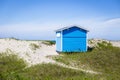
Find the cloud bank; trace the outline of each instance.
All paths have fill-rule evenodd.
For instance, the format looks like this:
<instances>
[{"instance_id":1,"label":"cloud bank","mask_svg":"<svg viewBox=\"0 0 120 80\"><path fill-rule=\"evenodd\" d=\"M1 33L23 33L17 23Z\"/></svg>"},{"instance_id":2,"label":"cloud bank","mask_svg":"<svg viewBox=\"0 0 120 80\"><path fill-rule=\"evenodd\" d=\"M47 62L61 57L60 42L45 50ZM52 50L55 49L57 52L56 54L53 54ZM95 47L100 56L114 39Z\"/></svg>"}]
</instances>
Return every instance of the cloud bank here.
<instances>
[{"instance_id":1,"label":"cloud bank","mask_svg":"<svg viewBox=\"0 0 120 80\"><path fill-rule=\"evenodd\" d=\"M54 31L59 28L67 26L75 25L82 26L86 28L90 31L88 34L88 38L100 38L112 40L120 40L120 18L113 18L115 19L101 20L102 21L94 19L85 20L81 20L77 19L73 20L69 21L71 20L60 22L51 22L47 23L49 22L44 23L40 24L42 23L27 23L17 24L1 25L0 28L0 38L11 37L19 38L20 39L37 40L37 39L42 40L54 40L55 38L55 33Z\"/></svg>"}]
</instances>

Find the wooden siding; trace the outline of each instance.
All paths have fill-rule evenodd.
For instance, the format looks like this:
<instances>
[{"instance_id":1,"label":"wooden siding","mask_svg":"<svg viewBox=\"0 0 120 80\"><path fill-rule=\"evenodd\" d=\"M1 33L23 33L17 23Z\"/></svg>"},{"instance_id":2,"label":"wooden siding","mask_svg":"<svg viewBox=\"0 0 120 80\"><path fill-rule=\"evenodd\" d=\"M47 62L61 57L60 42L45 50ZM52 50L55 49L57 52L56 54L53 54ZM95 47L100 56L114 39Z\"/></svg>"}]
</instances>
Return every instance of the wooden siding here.
<instances>
[{"instance_id":1,"label":"wooden siding","mask_svg":"<svg viewBox=\"0 0 120 80\"><path fill-rule=\"evenodd\" d=\"M87 31L84 30L77 27L73 27L66 29L62 31L57 31L56 34L59 33L62 35L60 37L56 37L56 50L60 52L86 52L87 50L87 38L86 40L87 36Z\"/></svg>"},{"instance_id":2,"label":"wooden siding","mask_svg":"<svg viewBox=\"0 0 120 80\"><path fill-rule=\"evenodd\" d=\"M87 32L83 30L76 27L72 27L72 28L64 30L63 33L63 37L86 37L86 34Z\"/></svg>"},{"instance_id":3,"label":"wooden siding","mask_svg":"<svg viewBox=\"0 0 120 80\"><path fill-rule=\"evenodd\" d=\"M61 51L66 52L86 52L86 38L63 38L63 50Z\"/></svg>"}]
</instances>

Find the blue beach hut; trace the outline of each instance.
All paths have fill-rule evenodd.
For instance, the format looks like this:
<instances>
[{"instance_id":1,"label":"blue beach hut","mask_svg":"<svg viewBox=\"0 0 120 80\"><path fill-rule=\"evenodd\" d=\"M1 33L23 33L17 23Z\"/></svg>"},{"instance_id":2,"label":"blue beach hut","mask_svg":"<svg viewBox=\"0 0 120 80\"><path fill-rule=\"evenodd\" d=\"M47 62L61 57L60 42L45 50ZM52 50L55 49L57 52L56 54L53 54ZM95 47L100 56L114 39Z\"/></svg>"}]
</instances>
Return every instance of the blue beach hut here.
<instances>
[{"instance_id":1,"label":"blue beach hut","mask_svg":"<svg viewBox=\"0 0 120 80\"><path fill-rule=\"evenodd\" d=\"M89 31L81 27L76 26L72 26L70 27L66 27L59 29L56 30L56 51L59 52L86 52L87 50L87 32Z\"/></svg>"}]
</instances>

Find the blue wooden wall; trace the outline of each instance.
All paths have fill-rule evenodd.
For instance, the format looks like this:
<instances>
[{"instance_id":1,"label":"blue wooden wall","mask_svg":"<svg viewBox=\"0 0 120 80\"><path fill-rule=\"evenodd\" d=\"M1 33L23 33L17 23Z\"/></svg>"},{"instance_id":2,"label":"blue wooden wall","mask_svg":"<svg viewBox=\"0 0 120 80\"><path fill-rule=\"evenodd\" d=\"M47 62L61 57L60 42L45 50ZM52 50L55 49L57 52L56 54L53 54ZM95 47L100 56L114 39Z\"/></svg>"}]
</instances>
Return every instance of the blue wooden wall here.
<instances>
[{"instance_id":1,"label":"blue wooden wall","mask_svg":"<svg viewBox=\"0 0 120 80\"><path fill-rule=\"evenodd\" d=\"M64 30L63 33L63 46L62 44L63 48L62 51L65 52L85 52L87 49L86 44L87 46L86 39L86 31L81 29L77 27L73 27L67 30Z\"/></svg>"},{"instance_id":2,"label":"blue wooden wall","mask_svg":"<svg viewBox=\"0 0 120 80\"><path fill-rule=\"evenodd\" d=\"M63 41L63 47L62 52L85 52L86 50L86 42L85 38L64 38Z\"/></svg>"},{"instance_id":3,"label":"blue wooden wall","mask_svg":"<svg viewBox=\"0 0 120 80\"><path fill-rule=\"evenodd\" d=\"M63 31L63 37L81 37L79 38L83 37L86 37L86 31L81 29L77 27L72 27L72 28L64 30Z\"/></svg>"},{"instance_id":4,"label":"blue wooden wall","mask_svg":"<svg viewBox=\"0 0 120 80\"><path fill-rule=\"evenodd\" d=\"M77 27L71 27L71 28L63 30L64 31L59 32L61 35L61 37L57 37L56 42L56 50L62 52L86 52L87 50L87 39L85 38L87 38L86 34L87 36L87 31L84 30ZM58 33L57 31L56 33Z\"/></svg>"}]
</instances>

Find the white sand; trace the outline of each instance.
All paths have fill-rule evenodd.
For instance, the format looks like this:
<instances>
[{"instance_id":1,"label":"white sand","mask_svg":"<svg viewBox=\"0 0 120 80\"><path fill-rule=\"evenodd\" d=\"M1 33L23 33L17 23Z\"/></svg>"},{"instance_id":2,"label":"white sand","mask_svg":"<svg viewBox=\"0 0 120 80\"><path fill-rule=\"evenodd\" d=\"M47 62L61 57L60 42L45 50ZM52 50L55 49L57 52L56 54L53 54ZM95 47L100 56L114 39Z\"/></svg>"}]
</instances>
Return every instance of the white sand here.
<instances>
[{"instance_id":1,"label":"white sand","mask_svg":"<svg viewBox=\"0 0 120 80\"><path fill-rule=\"evenodd\" d=\"M113 46L120 47L120 41L109 41L111 42Z\"/></svg>"},{"instance_id":2,"label":"white sand","mask_svg":"<svg viewBox=\"0 0 120 80\"><path fill-rule=\"evenodd\" d=\"M8 39L0 39L0 52L7 52L5 51L9 52L13 52L19 56L19 57L24 59L29 65L33 65L41 63L50 63L48 62L54 63L55 61L46 57L46 56L51 55L58 55L58 54L55 50L55 45L49 46L42 43L42 41L24 41L20 40ZM39 49L33 50L30 45L32 43L36 44L40 46Z\"/></svg>"},{"instance_id":3,"label":"white sand","mask_svg":"<svg viewBox=\"0 0 120 80\"><path fill-rule=\"evenodd\" d=\"M103 41L110 43L109 42L114 46L116 47L120 47L120 41L112 41L101 39L90 39L92 40L88 41L88 46L91 47L96 47L97 45L97 43L101 43Z\"/></svg>"}]
</instances>

